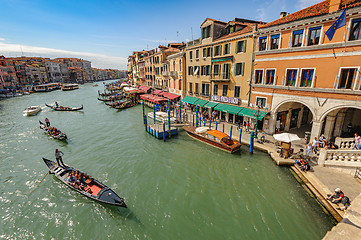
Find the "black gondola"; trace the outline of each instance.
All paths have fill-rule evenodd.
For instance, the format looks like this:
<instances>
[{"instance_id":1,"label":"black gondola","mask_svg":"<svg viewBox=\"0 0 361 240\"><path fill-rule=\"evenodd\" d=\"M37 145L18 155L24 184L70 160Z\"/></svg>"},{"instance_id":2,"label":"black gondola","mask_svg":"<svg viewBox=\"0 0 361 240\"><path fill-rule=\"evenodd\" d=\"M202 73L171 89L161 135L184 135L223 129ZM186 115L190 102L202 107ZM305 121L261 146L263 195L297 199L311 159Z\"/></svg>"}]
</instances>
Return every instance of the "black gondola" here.
<instances>
[{"instance_id":1,"label":"black gondola","mask_svg":"<svg viewBox=\"0 0 361 240\"><path fill-rule=\"evenodd\" d=\"M78 171L84 175L85 174L78 170L71 167L66 167L66 168L59 166L57 162L44 158L43 160L49 169L49 173L52 174L69 187L74 190L82 194L87 197L99 202L103 203L122 207L127 208L126 204L123 198L119 197L112 189L108 187L104 184L97 180L89 176L85 182L85 186L82 187L82 189L74 186L70 183L68 178L70 173Z\"/></svg>"},{"instance_id":2,"label":"black gondola","mask_svg":"<svg viewBox=\"0 0 361 240\"><path fill-rule=\"evenodd\" d=\"M49 127L45 126L47 125L45 124L39 120L40 126L41 129L50 136L55 139L61 140L65 140L67 139L67 135L64 133L63 133L59 130L57 130L61 132L60 133L56 135L52 134L49 130Z\"/></svg>"},{"instance_id":3,"label":"black gondola","mask_svg":"<svg viewBox=\"0 0 361 240\"><path fill-rule=\"evenodd\" d=\"M58 107L45 104L48 107L56 111L78 111L83 109L83 104L81 107L77 108L64 107L60 106Z\"/></svg>"}]
</instances>

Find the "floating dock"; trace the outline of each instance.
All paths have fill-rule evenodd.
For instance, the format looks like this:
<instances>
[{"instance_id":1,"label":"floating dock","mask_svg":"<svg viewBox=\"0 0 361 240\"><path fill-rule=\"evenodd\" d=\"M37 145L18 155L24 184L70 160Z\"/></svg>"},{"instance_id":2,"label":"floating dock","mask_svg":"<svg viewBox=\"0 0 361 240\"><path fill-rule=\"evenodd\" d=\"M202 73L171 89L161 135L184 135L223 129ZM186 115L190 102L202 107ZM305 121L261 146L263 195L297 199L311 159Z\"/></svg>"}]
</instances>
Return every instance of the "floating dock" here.
<instances>
[{"instance_id":1,"label":"floating dock","mask_svg":"<svg viewBox=\"0 0 361 240\"><path fill-rule=\"evenodd\" d=\"M175 127L171 127L169 130L168 126L164 126L163 128L163 124L151 124L146 126L146 131L157 138L160 139L170 138L171 136L179 134L178 133L178 129Z\"/></svg>"}]
</instances>

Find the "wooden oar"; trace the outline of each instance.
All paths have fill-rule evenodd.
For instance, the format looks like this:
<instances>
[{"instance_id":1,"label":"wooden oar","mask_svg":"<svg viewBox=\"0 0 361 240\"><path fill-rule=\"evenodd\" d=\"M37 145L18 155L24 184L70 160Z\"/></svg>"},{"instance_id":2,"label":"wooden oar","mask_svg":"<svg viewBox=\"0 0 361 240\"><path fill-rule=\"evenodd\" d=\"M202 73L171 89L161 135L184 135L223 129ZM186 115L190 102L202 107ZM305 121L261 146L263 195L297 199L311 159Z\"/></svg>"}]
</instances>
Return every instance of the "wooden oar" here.
<instances>
[{"instance_id":1,"label":"wooden oar","mask_svg":"<svg viewBox=\"0 0 361 240\"><path fill-rule=\"evenodd\" d=\"M35 190L45 178L52 169L56 164L55 162L45 175L35 188L30 191L29 194Z\"/></svg>"}]
</instances>

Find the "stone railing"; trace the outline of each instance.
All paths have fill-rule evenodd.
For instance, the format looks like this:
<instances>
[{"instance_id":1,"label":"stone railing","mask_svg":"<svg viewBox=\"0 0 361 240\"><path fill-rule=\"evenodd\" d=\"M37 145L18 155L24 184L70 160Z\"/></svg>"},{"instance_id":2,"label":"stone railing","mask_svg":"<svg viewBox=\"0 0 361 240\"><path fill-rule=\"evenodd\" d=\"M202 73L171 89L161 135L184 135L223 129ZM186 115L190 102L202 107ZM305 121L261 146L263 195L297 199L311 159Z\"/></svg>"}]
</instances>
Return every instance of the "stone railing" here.
<instances>
[{"instance_id":1,"label":"stone railing","mask_svg":"<svg viewBox=\"0 0 361 240\"><path fill-rule=\"evenodd\" d=\"M322 166L342 167L347 168L354 168L356 171L356 168L361 167L361 150L331 150L321 149L320 156L319 154L318 164Z\"/></svg>"},{"instance_id":2,"label":"stone railing","mask_svg":"<svg viewBox=\"0 0 361 240\"><path fill-rule=\"evenodd\" d=\"M354 144L354 138L341 138L337 137L335 140L335 144L340 147L338 148L340 149L352 149L352 148Z\"/></svg>"}]
</instances>

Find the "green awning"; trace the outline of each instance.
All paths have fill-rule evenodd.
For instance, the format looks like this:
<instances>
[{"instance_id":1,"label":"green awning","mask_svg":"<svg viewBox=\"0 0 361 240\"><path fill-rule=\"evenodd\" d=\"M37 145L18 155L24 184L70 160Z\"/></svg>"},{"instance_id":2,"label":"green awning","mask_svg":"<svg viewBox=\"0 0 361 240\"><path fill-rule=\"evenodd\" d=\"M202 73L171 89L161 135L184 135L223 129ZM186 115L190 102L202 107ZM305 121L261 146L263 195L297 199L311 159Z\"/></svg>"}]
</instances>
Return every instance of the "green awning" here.
<instances>
[{"instance_id":1,"label":"green awning","mask_svg":"<svg viewBox=\"0 0 361 240\"><path fill-rule=\"evenodd\" d=\"M197 98L198 99L195 103L195 105L202 107L209 102L206 100L204 100Z\"/></svg>"},{"instance_id":2,"label":"green awning","mask_svg":"<svg viewBox=\"0 0 361 240\"><path fill-rule=\"evenodd\" d=\"M253 119L261 120L265 117L264 116L268 114L268 112L261 111L257 110L252 110L248 108L245 108L238 114L246 117L254 118Z\"/></svg>"},{"instance_id":3,"label":"green awning","mask_svg":"<svg viewBox=\"0 0 361 240\"><path fill-rule=\"evenodd\" d=\"M204 107L211 108L213 108L219 104L220 103L212 102L211 101L207 103Z\"/></svg>"},{"instance_id":4,"label":"green awning","mask_svg":"<svg viewBox=\"0 0 361 240\"><path fill-rule=\"evenodd\" d=\"M180 101L194 105L197 100L199 100L199 99L194 97L188 96L185 97Z\"/></svg>"},{"instance_id":5,"label":"green awning","mask_svg":"<svg viewBox=\"0 0 361 240\"><path fill-rule=\"evenodd\" d=\"M229 61L233 59L231 58L223 58L219 59L212 59L211 62L216 62L225 61Z\"/></svg>"},{"instance_id":6,"label":"green awning","mask_svg":"<svg viewBox=\"0 0 361 240\"><path fill-rule=\"evenodd\" d=\"M240 107L231 105L223 104L219 104L214 108L216 111L220 111L229 113L233 114L237 114L244 108Z\"/></svg>"}]
</instances>

